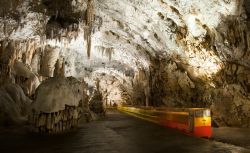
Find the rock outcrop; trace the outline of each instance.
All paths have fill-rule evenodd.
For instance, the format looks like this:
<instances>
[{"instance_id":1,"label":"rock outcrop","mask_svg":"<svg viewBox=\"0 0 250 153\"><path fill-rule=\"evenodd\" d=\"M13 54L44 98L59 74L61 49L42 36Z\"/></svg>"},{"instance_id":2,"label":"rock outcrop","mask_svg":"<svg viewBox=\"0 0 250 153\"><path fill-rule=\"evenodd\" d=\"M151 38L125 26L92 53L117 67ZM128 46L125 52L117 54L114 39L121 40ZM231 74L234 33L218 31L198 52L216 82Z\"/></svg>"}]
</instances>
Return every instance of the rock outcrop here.
<instances>
[{"instance_id":1,"label":"rock outcrop","mask_svg":"<svg viewBox=\"0 0 250 153\"><path fill-rule=\"evenodd\" d=\"M78 122L81 117L89 113L88 108L84 108L89 103L86 100L85 93L84 84L72 77L68 78L58 77L60 78L51 78L44 81L38 88L35 96L35 100L32 104L32 113L30 117L30 121L34 128L35 132L46 133L56 133L65 131L78 126Z\"/></svg>"},{"instance_id":2,"label":"rock outcrop","mask_svg":"<svg viewBox=\"0 0 250 153\"><path fill-rule=\"evenodd\" d=\"M21 87L15 84L9 84L0 87L0 126L9 126L23 124L27 123L28 119L28 116L31 110L30 107L31 101L24 93Z\"/></svg>"},{"instance_id":3,"label":"rock outcrop","mask_svg":"<svg viewBox=\"0 0 250 153\"><path fill-rule=\"evenodd\" d=\"M175 107L210 107L218 125L237 126L249 127L249 112L250 102L249 79L250 69L249 12L249 0L242 1L236 0L221 0L211 1L189 0L176 1L166 0L122 0L94 0L66 0L62 2L58 0L51 1L47 0L2 0L0 4L0 86L4 82L11 82L19 84L28 96L32 96L38 84L49 77L60 76L73 76L77 78L84 78L90 86L94 86L94 81L97 77L103 82L100 89L104 103L114 102L138 105L166 106Z\"/></svg>"}]
</instances>

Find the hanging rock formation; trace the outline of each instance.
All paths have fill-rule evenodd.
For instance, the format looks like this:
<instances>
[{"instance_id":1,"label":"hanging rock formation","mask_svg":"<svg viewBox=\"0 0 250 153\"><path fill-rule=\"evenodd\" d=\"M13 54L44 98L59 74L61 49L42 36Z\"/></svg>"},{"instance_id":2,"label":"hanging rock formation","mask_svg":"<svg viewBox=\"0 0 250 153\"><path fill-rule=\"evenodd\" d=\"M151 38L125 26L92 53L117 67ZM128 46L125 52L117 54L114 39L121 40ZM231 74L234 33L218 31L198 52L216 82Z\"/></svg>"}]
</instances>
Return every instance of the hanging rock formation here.
<instances>
[{"instance_id":1,"label":"hanging rock formation","mask_svg":"<svg viewBox=\"0 0 250 153\"><path fill-rule=\"evenodd\" d=\"M20 84L26 95L32 96L37 85L49 77L60 76L73 76L77 78L86 80L88 87L94 87L96 78L100 78L100 92L103 96L101 102L106 103L113 102L137 105L180 107L208 107L212 109L215 121L220 126L233 126L250 127L250 104L249 77L250 71L249 42L249 0L214 0L210 1L190 0L173 1L169 0L121 0L67 0L63 1L57 0L52 1L48 0L2 0L0 4L0 85L10 82Z\"/></svg>"}]
</instances>

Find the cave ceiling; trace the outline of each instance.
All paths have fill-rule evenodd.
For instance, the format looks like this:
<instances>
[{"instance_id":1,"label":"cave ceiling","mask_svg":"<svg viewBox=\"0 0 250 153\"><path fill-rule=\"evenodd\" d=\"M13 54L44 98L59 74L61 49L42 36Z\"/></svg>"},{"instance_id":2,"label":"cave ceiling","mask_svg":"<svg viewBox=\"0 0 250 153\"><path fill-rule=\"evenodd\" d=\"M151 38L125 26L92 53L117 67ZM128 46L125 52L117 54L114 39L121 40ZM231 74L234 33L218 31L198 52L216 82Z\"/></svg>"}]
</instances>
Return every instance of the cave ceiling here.
<instances>
[{"instance_id":1,"label":"cave ceiling","mask_svg":"<svg viewBox=\"0 0 250 153\"><path fill-rule=\"evenodd\" d=\"M35 49L39 48L43 51L48 46L55 50L59 50L59 56L63 58L67 63L65 67L66 76L74 76L80 78L87 78L93 76L97 73L108 76L113 75L119 80L125 80L130 83L138 71L142 70L146 73L150 73L150 68L155 66L156 61L171 61L175 62L177 66L183 68L191 79L201 78L210 79L224 67L224 63L230 61L249 67L248 40L248 33L246 30L249 11L244 8L249 8L248 1L236 0L213 0L209 1L191 0L108 0L93 0L93 19L91 33L91 39L92 41L90 57L87 52L86 32L88 19L88 1L82 0L67 0L63 1L57 0L1 0L0 13L0 38L3 47L8 42L12 42L12 44L21 50L27 49L27 42L33 42ZM238 31L230 31L233 26L238 26ZM242 41L236 41L235 37Z\"/></svg>"}]
</instances>

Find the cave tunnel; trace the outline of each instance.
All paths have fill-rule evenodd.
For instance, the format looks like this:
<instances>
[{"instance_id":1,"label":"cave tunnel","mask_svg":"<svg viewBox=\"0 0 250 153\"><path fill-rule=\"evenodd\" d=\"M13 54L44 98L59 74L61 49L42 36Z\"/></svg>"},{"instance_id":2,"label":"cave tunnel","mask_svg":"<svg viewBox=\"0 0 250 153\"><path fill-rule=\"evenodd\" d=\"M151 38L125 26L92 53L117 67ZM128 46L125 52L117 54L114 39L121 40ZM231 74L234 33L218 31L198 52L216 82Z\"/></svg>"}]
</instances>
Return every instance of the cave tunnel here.
<instances>
[{"instance_id":1,"label":"cave tunnel","mask_svg":"<svg viewBox=\"0 0 250 153\"><path fill-rule=\"evenodd\" d=\"M138 153L161 153L165 152L182 153L245 153L250 152L250 39L250 0L0 0L0 153Z\"/></svg>"}]
</instances>

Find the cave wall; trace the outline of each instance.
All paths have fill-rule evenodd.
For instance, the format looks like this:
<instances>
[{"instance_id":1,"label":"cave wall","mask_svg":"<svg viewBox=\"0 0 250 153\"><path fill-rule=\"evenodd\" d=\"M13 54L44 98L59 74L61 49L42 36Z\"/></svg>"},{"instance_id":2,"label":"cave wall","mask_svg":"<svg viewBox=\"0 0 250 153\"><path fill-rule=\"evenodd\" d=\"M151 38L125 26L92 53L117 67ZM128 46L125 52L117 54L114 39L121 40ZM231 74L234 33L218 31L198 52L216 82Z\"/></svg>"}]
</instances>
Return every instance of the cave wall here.
<instances>
[{"instance_id":1,"label":"cave wall","mask_svg":"<svg viewBox=\"0 0 250 153\"><path fill-rule=\"evenodd\" d=\"M101 93L106 99L128 104L137 105L180 107L211 107L215 121L220 125L249 127L250 117L249 87L250 83L249 79L249 57L249 0L216 0L212 1L186 0L177 1L165 0L126 0L122 1L96 0L91 5L91 10L88 10L89 2L81 0L52 1L46 0L2 0L0 4L0 85L8 83L15 83L21 86L27 96L32 97L38 85L49 77L60 76L73 76L87 81L89 87L94 87L94 80L101 80Z\"/></svg>"},{"instance_id":2,"label":"cave wall","mask_svg":"<svg viewBox=\"0 0 250 153\"><path fill-rule=\"evenodd\" d=\"M221 126L238 126L249 127L250 119L249 113L250 109L249 94L249 34L250 34L247 26L247 21L241 16L230 16L222 19L222 21L216 29L210 29L204 25L203 26L206 31L206 35L202 38L190 38L189 34L185 32L178 35L177 40L187 53L188 54L193 54L193 57L185 58L181 58L177 56L168 57L164 59L154 59L152 63L151 74L151 89L152 101L159 99L157 104L166 105L172 107L208 107L212 109L214 119L217 124ZM203 58L198 60L196 64L203 60L204 63L214 57L216 64L209 67L203 65L195 66L189 63L191 58L196 58L202 56Z\"/></svg>"}]
</instances>

